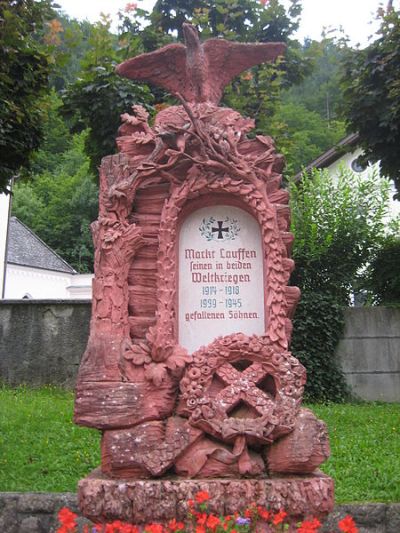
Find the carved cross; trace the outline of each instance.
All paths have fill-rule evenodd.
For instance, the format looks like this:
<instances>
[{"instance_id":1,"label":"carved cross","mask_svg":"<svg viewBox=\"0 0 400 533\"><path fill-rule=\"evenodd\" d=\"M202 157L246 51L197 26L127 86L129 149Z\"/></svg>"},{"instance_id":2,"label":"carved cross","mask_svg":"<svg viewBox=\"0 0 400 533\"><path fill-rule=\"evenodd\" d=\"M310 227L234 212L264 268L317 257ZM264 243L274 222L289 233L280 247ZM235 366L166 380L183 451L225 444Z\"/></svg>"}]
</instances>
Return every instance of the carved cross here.
<instances>
[{"instance_id":1,"label":"carved cross","mask_svg":"<svg viewBox=\"0 0 400 533\"><path fill-rule=\"evenodd\" d=\"M223 237L223 232L225 232L225 233L229 231L229 228L223 228L223 221L217 221L218 227L216 228L211 228L213 233L219 232L218 233L217 239L222 239Z\"/></svg>"},{"instance_id":2,"label":"carved cross","mask_svg":"<svg viewBox=\"0 0 400 533\"><path fill-rule=\"evenodd\" d=\"M217 395L214 401L224 404L226 412L241 399L254 408L261 416L270 411L274 403L274 399L257 385L266 377L267 372L260 363L254 362L242 372L238 371L232 364L227 363L218 368L216 373L220 379L224 382L225 386Z\"/></svg>"}]
</instances>

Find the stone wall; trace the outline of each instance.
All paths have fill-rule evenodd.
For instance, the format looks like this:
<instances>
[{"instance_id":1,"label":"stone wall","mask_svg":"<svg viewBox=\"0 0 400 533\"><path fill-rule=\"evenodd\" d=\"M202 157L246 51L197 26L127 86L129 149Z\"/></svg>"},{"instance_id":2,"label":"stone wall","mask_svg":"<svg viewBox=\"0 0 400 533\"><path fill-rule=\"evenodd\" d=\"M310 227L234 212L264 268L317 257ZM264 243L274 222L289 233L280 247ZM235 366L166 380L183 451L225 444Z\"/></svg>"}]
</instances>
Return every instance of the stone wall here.
<instances>
[{"instance_id":1,"label":"stone wall","mask_svg":"<svg viewBox=\"0 0 400 533\"><path fill-rule=\"evenodd\" d=\"M51 384L73 387L80 359L86 345L89 330L90 310L90 302L81 300L77 301L28 301L22 300L8 301L2 300L0 304L0 380L13 386L25 383L35 386ZM346 328L344 337L339 346L338 352L346 378L354 393L364 400L400 401L400 309L376 308L350 308L346 310Z\"/></svg>"},{"instance_id":2,"label":"stone wall","mask_svg":"<svg viewBox=\"0 0 400 533\"><path fill-rule=\"evenodd\" d=\"M86 301L26 300L0 301L0 377L1 381L14 386L25 383L34 386L40 386L46 384L52 384L73 388L75 381L80 359L85 348L89 331L90 309L90 302Z\"/></svg>"},{"instance_id":3,"label":"stone wall","mask_svg":"<svg viewBox=\"0 0 400 533\"><path fill-rule=\"evenodd\" d=\"M346 326L343 338L338 347L338 352L346 379L355 395L364 400L375 401L400 402L400 309L377 307L369 308L350 308L345 311Z\"/></svg>"},{"instance_id":4,"label":"stone wall","mask_svg":"<svg viewBox=\"0 0 400 533\"><path fill-rule=\"evenodd\" d=\"M77 506L76 495L72 493L0 493L0 532L5 533L44 533L55 532L57 528L57 513L63 507L67 507L77 513ZM392 504L375 503L377 504L352 504L336 506L334 511L324 526L323 531L336 531L335 524L349 513L355 520L361 533L400 533L400 503ZM80 526L88 522L83 519L78 519Z\"/></svg>"}]
</instances>

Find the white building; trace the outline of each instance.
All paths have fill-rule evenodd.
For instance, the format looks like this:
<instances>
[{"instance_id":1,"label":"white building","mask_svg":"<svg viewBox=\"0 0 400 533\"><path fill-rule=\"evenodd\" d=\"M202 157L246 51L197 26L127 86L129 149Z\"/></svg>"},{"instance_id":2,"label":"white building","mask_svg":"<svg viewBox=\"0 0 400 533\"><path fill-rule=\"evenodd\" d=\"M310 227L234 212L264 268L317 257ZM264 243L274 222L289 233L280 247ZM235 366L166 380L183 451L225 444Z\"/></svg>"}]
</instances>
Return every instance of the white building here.
<instances>
[{"instance_id":1,"label":"white building","mask_svg":"<svg viewBox=\"0 0 400 533\"><path fill-rule=\"evenodd\" d=\"M0 194L0 299L4 294L4 281L6 269L6 250L7 246L8 226L9 215L10 205L10 195Z\"/></svg>"},{"instance_id":2,"label":"white building","mask_svg":"<svg viewBox=\"0 0 400 533\"><path fill-rule=\"evenodd\" d=\"M358 147L359 134L350 134L344 138L334 147L328 150L306 166L305 171L308 171L314 168L325 168L329 173L334 175L339 173L339 168L346 168L354 172L366 177L373 172L380 177L380 168L379 163L371 164L364 166L360 164L359 158L363 153L362 149ZM400 201L393 200L393 196L396 192L393 181L390 180L391 188L388 219L392 219L400 215ZM298 173L295 178L300 180L302 173Z\"/></svg>"},{"instance_id":3,"label":"white building","mask_svg":"<svg viewBox=\"0 0 400 533\"><path fill-rule=\"evenodd\" d=\"M53 250L48 246L31 230L15 217L9 219L6 255L7 259L5 273L3 299L90 299L92 294L91 287L93 274L79 274Z\"/></svg>"}]
</instances>

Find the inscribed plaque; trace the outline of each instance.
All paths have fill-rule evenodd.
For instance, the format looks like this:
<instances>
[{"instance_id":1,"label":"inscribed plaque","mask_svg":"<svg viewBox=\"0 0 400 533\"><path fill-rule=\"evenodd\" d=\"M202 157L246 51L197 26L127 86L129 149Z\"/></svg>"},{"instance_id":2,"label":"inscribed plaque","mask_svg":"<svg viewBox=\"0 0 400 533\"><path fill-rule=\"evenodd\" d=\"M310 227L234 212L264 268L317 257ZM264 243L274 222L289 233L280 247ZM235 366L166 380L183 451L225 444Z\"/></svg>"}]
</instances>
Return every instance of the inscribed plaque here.
<instances>
[{"instance_id":1,"label":"inscribed plaque","mask_svg":"<svg viewBox=\"0 0 400 533\"><path fill-rule=\"evenodd\" d=\"M217 337L239 332L247 334L263 334L265 329L263 268L263 253L260 228L257 221L245 211L236 207L224 205L218 205L198 209L186 218L181 228L179 239L179 343L191 353L203 345L207 345Z\"/></svg>"}]
</instances>

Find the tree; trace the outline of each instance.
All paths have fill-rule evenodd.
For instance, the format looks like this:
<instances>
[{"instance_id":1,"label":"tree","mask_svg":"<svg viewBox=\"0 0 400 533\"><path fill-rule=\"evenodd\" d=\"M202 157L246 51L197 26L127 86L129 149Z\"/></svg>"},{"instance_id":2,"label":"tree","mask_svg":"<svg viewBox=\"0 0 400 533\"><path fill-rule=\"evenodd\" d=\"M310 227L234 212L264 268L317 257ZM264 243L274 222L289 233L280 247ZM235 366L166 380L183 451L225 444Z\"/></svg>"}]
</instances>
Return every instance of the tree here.
<instances>
[{"instance_id":1,"label":"tree","mask_svg":"<svg viewBox=\"0 0 400 533\"><path fill-rule=\"evenodd\" d=\"M375 252L373 258L368 266L362 287L367 290L373 303L378 305L400 307L400 273L399 269L400 259L400 218L391 222L389 233L383 238L379 247Z\"/></svg>"},{"instance_id":2,"label":"tree","mask_svg":"<svg viewBox=\"0 0 400 533\"><path fill-rule=\"evenodd\" d=\"M150 18L153 25L157 25L166 33L176 33L179 39L183 40L182 26L183 22L191 22L197 25L204 38L217 37L246 42L288 41L291 35L298 29L301 10L300 0L290 0L288 11L278 0L272 0L268 3L255 0L213 0L157 0Z\"/></svg>"},{"instance_id":3,"label":"tree","mask_svg":"<svg viewBox=\"0 0 400 533\"><path fill-rule=\"evenodd\" d=\"M89 161L83 150L86 132L74 135L71 147L61 156L59 166L52 172L45 172L35 177L32 181L17 183L14 189L13 213L32 229L50 246L75 268L81 272L93 271L93 249L89 227L91 222L96 219L98 208L97 199L98 191L94 177L89 170Z\"/></svg>"},{"instance_id":4,"label":"tree","mask_svg":"<svg viewBox=\"0 0 400 533\"><path fill-rule=\"evenodd\" d=\"M45 27L45 22L52 17L51 0L0 0L0 149L1 153L0 168L0 192L5 191L9 180L29 165L32 152L39 147L43 132L40 104L40 98L48 89L48 78L50 70L47 47L38 37Z\"/></svg>"},{"instance_id":5,"label":"tree","mask_svg":"<svg viewBox=\"0 0 400 533\"><path fill-rule=\"evenodd\" d=\"M133 104L139 103L151 109L153 98L149 88L145 85L140 85L119 76L115 72L115 68L118 63L126 59L127 49L132 52L132 42L122 39L118 48L118 37L110 33L110 20L104 16L92 29L89 41L91 45L89 50L82 60L82 69L81 76L67 88L63 95L63 114L71 123L73 132L88 130L85 142L85 149L91 161L91 170L96 173L102 157L116 151L115 140L120 122L120 114L129 111ZM133 34L132 39L138 44Z\"/></svg>"},{"instance_id":6,"label":"tree","mask_svg":"<svg viewBox=\"0 0 400 533\"><path fill-rule=\"evenodd\" d=\"M63 105L61 100L53 88L49 94L40 99L40 106L42 110L42 119L43 137L40 149L33 153L31 160L31 171L32 175L36 175L41 174L46 171L51 173L58 167L62 154L68 149L71 142L71 137L68 128L60 114L60 107Z\"/></svg>"},{"instance_id":7,"label":"tree","mask_svg":"<svg viewBox=\"0 0 400 533\"><path fill-rule=\"evenodd\" d=\"M89 40L92 24L86 20L82 21L71 19L68 15L61 13L48 23L48 30L44 38L45 42L51 46L51 55L50 59L53 68L49 79L51 87L55 88L57 92L64 90L69 83L73 83L80 74L81 70L81 62L83 58L88 52L92 45Z\"/></svg>"},{"instance_id":8,"label":"tree","mask_svg":"<svg viewBox=\"0 0 400 533\"><path fill-rule=\"evenodd\" d=\"M290 282L301 289L302 295L294 320L294 330L292 346L293 352L304 364L308 373L306 391L309 401L338 401L346 399L348 394L339 364L335 357L336 349L344 327L343 308L348 305L353 285L360 272L367 264L379 247L384 229L384 220L389 192L389 184L373 175L365 179L343 169L337 178L325 171L315 170L309 175L304 175L300 183L290 182L290 189L292 220L291 230L295 237L293 255L296 266Z\"/></svg>"},{"instance_id":9,"label":"tree","mask_svg":"<svg viewBox=\"0 0 400 533\"><path fill-rule=\"evenodd\" d=\"M317 112L308 110L303 104L290 102L278 103L277 108L271 122L269 132L276 140L277 147L283 154L286 160L285 175L292 176L298 173L308 163L317 157L323 152L333 146L344 136L345 130L343 122L331 120L329 126L325 118L321 117Z\"/></svg>"},{"instance_id":10,"label":"tree","mask_svg":"<svg viewBox=\"0 0 400 533\"><path fill-rule=\"evenodd\" d=\"M341 80L343 67L342 63L349 51L346 38L329 37L324 35L321 41L314 41L306 40L303 46L303 53L313 64L313 70L301 83L291 87L282 93L282 101L285 103L291 103L304 106L309 110L319 114L326 121L326 127L331 127L333 121L338 121L340 108L343 97L343 91Z\"/></svg>"},{"instance_id":11,"label":"tree","mask_svg":"<svg viewBox=\"0 0 400 533\"><path fill-rule=\"evenodd\" d=\"M359 271L368 264L375 250L379 247L385 226L384 219L388 209L389 185L385 180L380 179L374 174L364 178L342 167L337 176L332 176L325 170L314 170L309 174L303 175L300 183L290 181L292 223L291 230L295 236L293 255L296 265L292 278L293 283L303 289L311 291L325 291L333 293L340 305L348 305L354 281Z\"/></svg>"},{"instance_id":12,"label":"tree","mask_svg":"<svg viewBox=\"0 0 400 533\"><path fill-rule=\"evenodd\" d=\"M290 0L288 9L278 0L272 0L268 3L257 0L219 0L215 1L203 0L157 0L150 18L152 24L171 34L176 33L179 39L183 40L182 29L183 22L191 22L199 29L202 39L219 37L229 40L248 42L284 41L287 45L287 50L284 58L274 64L259 65L238 77L226 88L222 104L237 110L246 116L250 116L256 120L257 132L266 133L280 96L281 89L298 82L310 72L311 63L303 53L299 42L292 38L292 34L298 29L301 11L300 0Z\"/></svg>"},{"instance_id":13,"label":"tree","mask_svg":"<svg viewBox=\"0 0 400 533\"><path fill-rule=\"evenodd\" d=\"M364 150L363 161L380 162L381 173L394 181L397 189L396 197L400 200L400 86L399 82L400 60L400 12L391 7L383 16L378 38L363 50L357 50L350 54L346 60L343 82L345 86L345 98L344 115L348 124L349 131L359 132L360 144Z\"/></svg>"}]
</instances>

